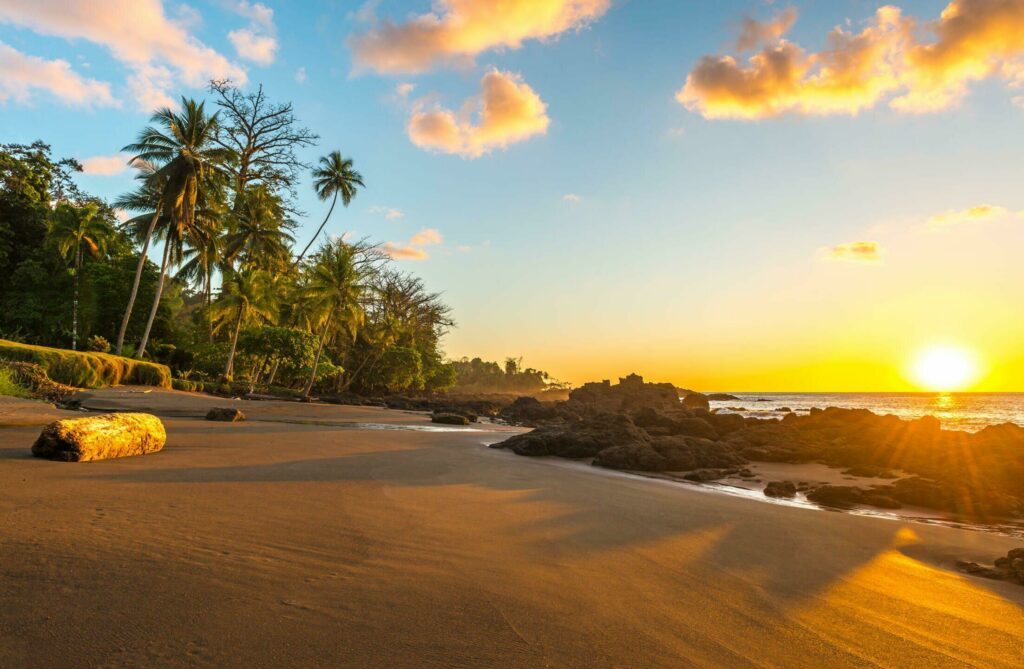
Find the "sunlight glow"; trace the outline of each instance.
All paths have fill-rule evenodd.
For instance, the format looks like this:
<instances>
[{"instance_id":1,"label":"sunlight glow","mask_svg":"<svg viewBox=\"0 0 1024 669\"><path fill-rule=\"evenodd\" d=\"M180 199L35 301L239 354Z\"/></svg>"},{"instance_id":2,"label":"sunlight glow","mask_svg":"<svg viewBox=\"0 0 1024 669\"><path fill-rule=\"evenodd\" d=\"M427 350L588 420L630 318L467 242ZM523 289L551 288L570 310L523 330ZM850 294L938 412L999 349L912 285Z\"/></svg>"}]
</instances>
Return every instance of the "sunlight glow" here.
<instances>
[{"instance_id":1,"label":"sunlight glow","mask_svg":"<svg viewBox=\"0 0 1024 669\"><path fill-rule=\"evenodd\" d=\"M964 390L977 380L979 373L979 367L976 358L972 352L962 347L949 345L939 345L924 349L917 354L912 365L912 377L923 388L931 391L946 392Z\"/></svg>"}]
</instances>

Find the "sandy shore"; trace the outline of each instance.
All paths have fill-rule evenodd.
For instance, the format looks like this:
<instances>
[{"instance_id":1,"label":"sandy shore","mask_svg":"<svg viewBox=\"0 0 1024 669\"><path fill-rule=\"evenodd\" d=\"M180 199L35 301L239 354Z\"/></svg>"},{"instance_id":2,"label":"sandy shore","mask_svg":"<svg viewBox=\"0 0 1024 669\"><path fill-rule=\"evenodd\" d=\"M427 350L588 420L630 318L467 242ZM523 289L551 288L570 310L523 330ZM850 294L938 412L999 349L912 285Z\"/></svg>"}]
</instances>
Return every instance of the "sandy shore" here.
<instances>
[{"instance_id":1,"label":"sandy shore","mask_svg":"<svg viewBox=\"0 0 1024 669\"><path fill-rule=\"evenodd\" d=\"M484 448L509 429L431 431L425 416L377 409L270 402L237 403L255 420L239 424L208 423L196 417L224 401L187 393L93 392L87 406L152 410L166 418L169 446L159 454L83 465L35 460L27 452L42 423L63 413L26 402L0 399L0 666L63 667L676 667L680 666L835 667L1018 667L1024 654L1024 587L964 576L951 568L958 558L988 562L1021 542L983 533L761 503L582 467L562 466Z\"/></svg>"}]
</instances>

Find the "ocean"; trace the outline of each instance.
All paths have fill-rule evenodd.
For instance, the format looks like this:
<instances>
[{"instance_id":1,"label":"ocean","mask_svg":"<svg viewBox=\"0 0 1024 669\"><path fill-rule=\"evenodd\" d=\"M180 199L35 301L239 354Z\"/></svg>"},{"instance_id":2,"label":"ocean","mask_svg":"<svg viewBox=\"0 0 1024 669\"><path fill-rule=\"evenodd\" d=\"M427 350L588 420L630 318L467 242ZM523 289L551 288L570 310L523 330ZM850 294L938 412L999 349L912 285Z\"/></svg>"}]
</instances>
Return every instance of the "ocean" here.
<instances>
[{"instance_id":1,"label":"ocean","mask_svg":"<svg viewBox=\"0 0 1024 669\"><path fill-rule=\"evenodd\" d=\"M990 425L1009 422L1024 426L1024 393L954 393L946 394L924 393L730 393L739 399L711 402L712 409L760 418L780 417L785 409L790 409L799 414L807 413L811 408L839 407L844 408L868 409L878 414L892 414L904 419L913 419L928 415L938 417L945 429L976 431Z\"/></svg>"}]
</instances>

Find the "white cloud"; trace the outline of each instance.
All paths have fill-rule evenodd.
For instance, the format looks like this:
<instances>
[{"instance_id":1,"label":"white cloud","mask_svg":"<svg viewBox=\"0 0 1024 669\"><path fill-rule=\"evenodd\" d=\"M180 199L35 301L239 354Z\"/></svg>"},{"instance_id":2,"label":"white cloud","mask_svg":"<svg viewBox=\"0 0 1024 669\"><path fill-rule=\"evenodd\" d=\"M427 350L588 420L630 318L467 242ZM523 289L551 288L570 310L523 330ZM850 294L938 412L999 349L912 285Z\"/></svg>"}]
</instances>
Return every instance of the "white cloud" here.
<instances>
[{"instance_id":1,"label":"white cloud","mask_svg":"<svg viewBox=\"0 0 1024 669\"><path fill-rule=\"evenodd\" d=\"M178 86L202 87L212 78L228 78L239 84L244 84L247 78L246 71L194 37L185 25L194 19L194 14L185 13L184 18L173 19L167 16L161 0L44 0L0 0L0 22L26 28L39 34L73 40L83 39L104 47L131 71L128 83L132 97L140 107L149 112L156 101L165 102L169 99L168 90Z\"/></svg>"},{"instance_id":2,"label":"white cloud","mask_svg":"<svg viewBox=\"0 0 1024 669\"><path fill-rule=\"evenodd\" d=\"M389 220L397 220L403 218L405 214L401 211L395 208L380 206L373 206L368 209L369 214L380 214Z\"/></svg>"},{"instance_id":3,"label":"white cloud","mask_svg":"<svg viewBox=\"0 0 1024 669\"><path fill-rule=\"evenodd\" d=\"M424 228L412 236L407 243L393 242L388 242L383 245L384 252L393 259L424 260L429 259L429 254L424 247L441 244L444 240L440 232L432 228Z\"/></svg>"},{"instance_id":4,"label":"white cloud","mask_svg":"<svg viewBox=\"0 0 1024 669\"><path fill-rule=\"evenodd\" d=\"M567 202L575 204L580 202L584 199L580 195L573 193L568 193L563 195L562 199Z\"/></svg>"},{"instance_id":5,"label":"white cloud","mask_svg":"<svg viewBox=\"0 0 1024 669\"><path fill-rule=\"evenodd\" d=\"M130 158L129 154L120 153L106 156L95 156L83 159L80 161L82 165L84 174L102 176L111 176L120 174L127 171L129 168L128 162Z\"/></svg>"},{"instance_id":6,"label":"white cloud","mask_svg":"<svg viewBox=\"0 0 1024 669\"><path fill-rule=\"evenodd\" d=\"M294 78L297 83L302 84L307 80L307 73L305 67L300 67L295 71Z\"/></svg>"},{"instance_id":7,"label":"white cloud","mask_svg":"<svg viewBox=\"0 0 1024 669\"><path fill-rule=\"evenodd\" d=\"M274 13L272 9L261 3L250 3L245 0L240 0L232 6L235 12L248 19L249 23L247 27L234 30L228 33L228 38L233 45L239 57L262 66L273 64L278 46L276 35L276 28L273 21Z\"/></svg>"},{"instance_id":8,"label":"white cloud","mask_svg":"<svg viewBox=\"0 0 1024 669\"><path fill-rule=\"evenodd\" d=\"M0 102L11 100L21 103L31 102L33 91L43 91L68 104L85 107L104 107L119 106L119 102L113 98L109 84L81 76L73 70L69 63L63 60L48 60L22 53L0 41Z\"/></svg>"}]
</instances>

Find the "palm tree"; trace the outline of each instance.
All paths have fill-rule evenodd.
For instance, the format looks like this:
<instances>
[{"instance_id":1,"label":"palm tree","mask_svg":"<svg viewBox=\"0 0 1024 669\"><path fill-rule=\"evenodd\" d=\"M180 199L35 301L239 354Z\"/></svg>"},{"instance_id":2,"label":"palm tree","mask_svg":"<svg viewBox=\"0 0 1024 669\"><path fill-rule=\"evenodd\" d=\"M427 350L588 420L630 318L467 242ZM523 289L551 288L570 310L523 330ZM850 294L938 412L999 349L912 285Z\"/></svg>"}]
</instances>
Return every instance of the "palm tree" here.
<instances>
[{"instance_id":1,"label":"palm tree","mask_svg":"<svg viewBox=\"0 0 1024 669\"><path fill-rule=\"evenodd\" d=\"M182 112L165 108L158 111L150 118L153 124L142 131L137 141L122 149L135 154L131 160L132 164L143 161L159 165L149 178L158 194L157 207L166 216L168 228L163 235L165 242L161 272L149 318L136 357L141 358L144 354L163 290L169 264L174 256L173 244L182 242L187 236L187 231L195 226L197 208L203 208L208 198L208 189L217 187L224 176L220 166L231 158L230 152L218 146L214 140L218 122L218 113L207 116L203 103L182 97ZM130 317L131 303L125 317Z\"/></svg>"},{"instance_id":2,"label":"palm tree","mask_svg":"<svg viewBox=\"0 0 1024 669\"><path fill-rule=\"evenodd\" d=\"M220 297L213 305L212 317L219 322L218 328L233 319L233 326L230 349L224 372L225 379L229 381L233 378L235 359L239 334L244 323L252 318L268 321L273 319L277 304L277 292L275 283L270 274L262 270L244 270L240 272L234 272L225 278Z\"/></svg>"},{"instance_id":3,"label":"palm tree","mask_svg":"<svg viewBox=\"0 0 1024 669\"><path fill-rule=\"evenodd\" d=\"M213 277L223 259L223 239L220 234L204 234L201 239L192 239L182 257L183 263L175 277L202 291L203 299L207 313L209 341L213 343L213 321L211 313L212 303L212 283Z\"/></svg>"},{"instance_id":4,"label":"palm tree","mask_svg":"<svg viewBox=\"0 0 1024 669\"><path fill-rule=\"evenodd\" d=\"M115 352L121 356L126 332L137 296L150 243L162 211L161 190L158 179L153 176L157 168L150 162L139 160L132 164L140 171L137 177L144 182L136 191L123 195L116 200L114 206L131 211L152 211L144 218L150 222L143 235L135 235L141 238L142 245L132 287L119 330ZM142 217L132 220L137 224Z\"/></svg>"},{"instance_id":5,"label":"palm tree","mask_svg":"<svg viewBox=\"0 0 1024 669\"><path fill-rule=\"evenodd\" d=\"M294 238L287 232L286 227L289 223L283 206L279 198L270 193L265 186L258 186L246 192L234 220L234 228L225 239L225 259L232 263L239 261L241 266L269 270L275 270L286 267L291 252L290 245L294 243Z\"/></svg>"},{"instance_id":6,"label":"palm tree","mask_svg":"<svg viewBox=\"0 0 1024 669\"><path fill-rule=\"evenodd\" d=\"M73 288L72 333L72 349L77 351L78 335L78 315L80 284L80 276L84 254L87 253L97 260L106 252L107 246L115 234L114 228L108 220L99 214L99 208L94 202L78 207L62 201L55 209L49 224L48 237L56 246L59 253L72 264Z\"/></svg>"},{"instance_id":7,"label":"palm tree","mask_svg":"<svg viewBox=\"0 0 1024 669\"><path fill-rule=\"evenodd\" d=\"M366 278L366 269L357 262L353 247L341 240L321 247L309 271L308 279L304 287L303 299L310 314L314 314L313 324L320 327L319 345L310 377L303 391L304 396L308 397L315 381L317 369L326 343L336 332L347 331L354 341L357 329L363 322L364 314L360 299L367 288L362 281Z\"/></svg>"},{"instance_id":8,"label":"palm tree","mask_svg":"<svg viewBox=\"0 0 1024 669\"><path fill-rule=\"evenodd\" d=\"M312 238L294 262L293 267L298 265L323 230L333 211L340 194L344 207L348 206L357 193L357 187L365 187L360 173L354 170L352 159L343 158L341 152L336 150L325 156L320 158L319 165L313 172L315 192L322 202L331 197L332 201L327 215Z\"/></svg>"}]
</instances>

